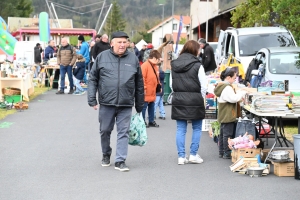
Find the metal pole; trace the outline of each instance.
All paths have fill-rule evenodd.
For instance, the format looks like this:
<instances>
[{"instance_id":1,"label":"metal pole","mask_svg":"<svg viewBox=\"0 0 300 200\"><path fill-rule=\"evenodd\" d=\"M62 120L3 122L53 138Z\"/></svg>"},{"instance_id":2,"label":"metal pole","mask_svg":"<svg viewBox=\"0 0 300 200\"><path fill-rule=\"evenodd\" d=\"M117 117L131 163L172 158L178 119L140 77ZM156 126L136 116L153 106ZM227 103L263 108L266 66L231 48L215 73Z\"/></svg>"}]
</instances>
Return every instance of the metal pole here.
<instances>
[{"instance_id":1,"label":"metal pole","mask_svg":"<svg viewBox=\"0 0 300 200\"><path fill-rule=\"evenodd\" d=\"M174 14L174 0L172 2L172 39L173 37L173 26L174 22L173 24ZM173 40L174 40L174 39L173 38Z\"/></svg>"},{"instance_id":2,"label":"metal pole","mask_svg":"<svg viewBox=\"0 0 300 200\"><path fill-rule=\"evenodd\" d=\"M104 0L104 2L102 6L101 12L100 13L96 24L95 29L96 30L99 24L102 13L106 0Z\"/></svg>"},{"instance_id":3,"label":"metal pole","mask_svg":"<svg viewBox=\"0 0 300 200\"><path fill-rule=\"evenodd\" d=\"M59 26L60 29L61 27L61 26L59 21L55 10L54 5L52 2L51 5L52 7L56 18Z\"/></svg>"},{"instance_id":4,"label":"metal pole","mask_svg":"<svg viewBox=\"0 0 300 200\"><path fill-rule=\"evenodd\" d=\"M98 31L98 35L101 31L103 26L110 11L113 5L114 4L110 4L110 6L107 12L101 25Z\"/></svg>"},{"instance_id":5,"label":"metal pole","mask_svg":"<svg viewBox=\"0 0 300 200\"><path fill-rule=\"evenodd\" d=\"M54 20L53 14L49 5L49 4L48 0L44 0L46 1L46 5L47 5L49 11L50 19L53 19ZM57 24L55 22L55 24L57 28Z\"/></svg>"},{"instance_id":6,"label":"metal pole","mask_svg":"<svg viewBox=\"0 0 300 200\"><path fill-rule=\"evenodd\" d=\"M206 12L207 16L206 29L206 42L208 42L208 22L209 20L208 11L209 5L208 7L209 3L209 0L207 0L207 14Z\"/></svg>"},{"instance_id":7,"label":"metal pole","mask_svg":"<svg viewBox=\"0 0 300 200\"><path fill-rule=\"evenodd\" d=\"M163 5L163 9L162 18L162 23L164 20L164 3ZM163 42L163 37L164 39L163 30L163 23L162 26L162 44Z\"/></svg>"}]
</instances>

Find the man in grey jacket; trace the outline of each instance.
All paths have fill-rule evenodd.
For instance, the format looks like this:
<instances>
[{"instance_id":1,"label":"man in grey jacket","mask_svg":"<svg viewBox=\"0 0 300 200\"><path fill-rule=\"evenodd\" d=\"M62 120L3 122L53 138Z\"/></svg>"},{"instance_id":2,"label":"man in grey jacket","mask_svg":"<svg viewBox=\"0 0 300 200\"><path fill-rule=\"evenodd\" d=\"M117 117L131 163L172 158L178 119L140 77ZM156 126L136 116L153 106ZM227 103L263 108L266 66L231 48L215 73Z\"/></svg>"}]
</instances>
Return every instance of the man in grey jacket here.
<instances>
[{"instance_id":1,"label":"man in grey jacket","mask_svg":"<svg viewBox=\"0 0 300 200\"><path fill-rule=\"evenodd\" d=\"M128 143L130 123L132 111L132 107L135 106L136 112L139 113L142 111L144 102L144 88L142 74L138 59L135 54L129 53L126 47L128 35L123 32L114 32L112 35L112 48L99 54L96 59L90 72L88 88L88 104L96 110L98 109L98 103L100 104L99 113L99 117L101 141L102 153L103 153L102 166L110 166L110 157L113 149L110 146L110 138L115 122L117 127L117 142L115 162L115 169L122 171L129 171L129 169L125 163L128 151ZM97 101L96 94L98 92L98 102Z\"/></svg>"}]
</instances>

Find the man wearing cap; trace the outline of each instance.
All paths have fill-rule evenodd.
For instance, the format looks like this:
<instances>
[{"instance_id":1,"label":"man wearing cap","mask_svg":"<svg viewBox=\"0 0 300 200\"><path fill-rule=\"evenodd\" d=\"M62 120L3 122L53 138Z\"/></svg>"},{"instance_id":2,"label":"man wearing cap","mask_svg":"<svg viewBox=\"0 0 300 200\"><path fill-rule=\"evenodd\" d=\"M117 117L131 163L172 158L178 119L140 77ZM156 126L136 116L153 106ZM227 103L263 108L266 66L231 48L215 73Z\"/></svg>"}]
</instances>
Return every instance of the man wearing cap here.
<instances>
[{"instance_id":1,"label":"man wearing cap","mask_svg":"<svg viewBox=\"0 0 300 200\"><path fill-rule=\"evenodd\" d=\"M110 166L110 159L112 151L110 144L111 133L116 122L117 130L117 142L115 162L115 169L122 171L129 171L129 169L125 163L128 151L128 143L130 123L132 111L132 107L135 106L136 112L139 113L142 111L144 102L144 87L142 74L138 59L135 54L129 53L126 47L128 35L121 31L112 33L112 48L98 55L90 72L88 92L88 104L96 110L98 109L98 104L100 104L99 113L101 144L103 156L101 165L105 167ZM97 92L98 94L98 102L96 96Z\"/></svg>"},{"instance_id":2,"label":"man wearing cap","mask_svg":"<svg viewBox=\"0 0 300 200\"><path fill-rule=\"evenodd\" d=\"M87 70L87 68L88 64L90 60L89 53L89 45L85 40L83 35L79 35L78 40L80 45L80 49L78 53L79 54L81 54L85 59L85 64ZM86 70L85 70L83 81L86 83L87 83Z\"/></svg>"},{"instance_id":3,"label":"man wearing cap","mask_svg":"<svg viewBox=\"0 0 300 200\"><path fill-rule=\"evenodd\" d=\"M148 43L147 48L144 53L143 60L143 62L146 62L148 60L151 50L152 52L153 46L151 43Z\"/></svg>"},{"instance_id":4,"label":"man wearing cap","mask_svg":"<svg viewBox=\"0 0 300 200\"><path fill-rule=\"evenodd\" d=\"M202 64L206 73L210 74L212 72L217 68L216 63L214 57L214 51L210 45L208 44L204 38L200 38L198 41L199 45L200 43L200 48L204 51L200 53L200 57L202 58Z\"/></svg>"}]
</instances>

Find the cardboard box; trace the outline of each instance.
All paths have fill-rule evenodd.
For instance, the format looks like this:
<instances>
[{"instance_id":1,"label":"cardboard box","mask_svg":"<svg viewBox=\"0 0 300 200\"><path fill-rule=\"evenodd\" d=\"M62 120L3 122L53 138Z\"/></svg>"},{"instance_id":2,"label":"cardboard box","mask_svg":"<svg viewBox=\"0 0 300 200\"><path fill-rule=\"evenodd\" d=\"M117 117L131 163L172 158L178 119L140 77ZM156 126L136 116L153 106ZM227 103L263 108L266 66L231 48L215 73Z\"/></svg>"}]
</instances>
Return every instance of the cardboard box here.
<instances>
[{"instance_id":1,"label":"cardboard box","mask_svg":"<svg viewBox=\"0 0 300 200\"><path fill-rule=\"evenodd\" d=\"M276 176L280 176L281 177L286 176L291 177L295 175L294 162L280 163L278 163L272 162L274 166L274 173Z\"/></svg>"},{"instance_id":2,"label":"cardboard box","mask_svg":"<svg viewBox=\"0 0 300 200\"><path fill-rule=\"evenodd\" d=\"M233 150L231 155L232 157L232 162L236 162L238 159L238 158L242 157L247 158L254 158L258 153L259 157L261 153L261 149L260 148L256 149L246 149L242 148L244 149L239 149Z\"/></svg>"}]
</instances>

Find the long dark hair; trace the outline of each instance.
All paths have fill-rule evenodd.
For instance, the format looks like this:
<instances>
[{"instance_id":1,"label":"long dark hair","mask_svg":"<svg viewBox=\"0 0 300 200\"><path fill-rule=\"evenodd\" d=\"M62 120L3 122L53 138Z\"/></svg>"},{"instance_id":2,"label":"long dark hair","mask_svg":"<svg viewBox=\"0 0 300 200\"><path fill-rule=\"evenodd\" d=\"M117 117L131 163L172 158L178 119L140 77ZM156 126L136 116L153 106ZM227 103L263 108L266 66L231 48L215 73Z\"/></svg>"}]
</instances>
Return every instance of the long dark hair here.
<instances>
[{"instance_id":1,"label":"long dark hair","mask_svg":"<svg viewBox=\"0 0 300 200\"><path fill-rule=\"evenodd\" d=\"M199 55L198 54L199 49L200 47L199 43L193 40L188 40L190 41L187 41L183 47L183 48L180 53L180 55L184 53L189 53L195 56Z\"/></svg>"},{"instance_id":2,"label":"long dark hair","mask_svg":"<svg viewBox=\"0 0 300 200\"><path fill-rule=\"evenodd\" d=\"M226 69L221 72L220 78L223 82L227 76L228 78L228 76L232 78L236 73L236 71L230 67L227 67Z\"/></svg>"}]
</instances>

